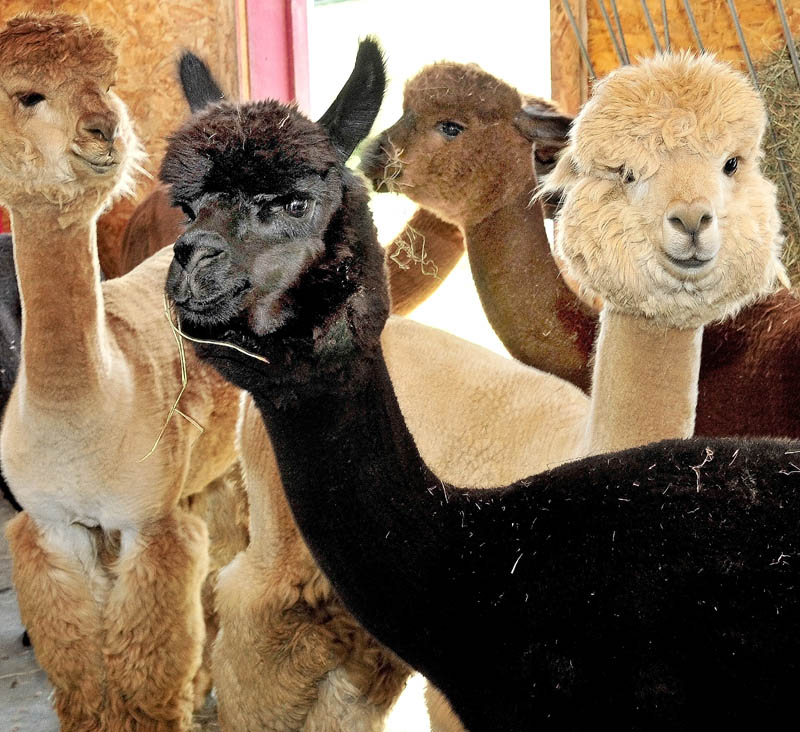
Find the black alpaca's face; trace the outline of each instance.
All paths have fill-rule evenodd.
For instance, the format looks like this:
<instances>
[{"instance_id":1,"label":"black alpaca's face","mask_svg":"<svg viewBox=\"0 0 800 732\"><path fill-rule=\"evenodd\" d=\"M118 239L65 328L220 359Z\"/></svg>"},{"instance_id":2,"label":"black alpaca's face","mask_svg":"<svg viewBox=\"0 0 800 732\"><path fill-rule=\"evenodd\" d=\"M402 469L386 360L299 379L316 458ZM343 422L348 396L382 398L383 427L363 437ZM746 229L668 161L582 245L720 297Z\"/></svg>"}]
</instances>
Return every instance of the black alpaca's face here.
<instances>
[{"instance_id":1,"label":"black alpaca's face","mask_svg":"<svg viewBox=\"0 0 800 732\"><path fill-rule=\"evenodd\" d=\"M255 336L268 335L284 325L294 312L289 291L325 252L324 235L333 214L341 203L341 177L334 168L322 174L313 173L296 176L272 176L264 182L252 181L242 189L224 193L202 193L192 200L181 202L189 220L186 231L174 244L174 259L168 274L167 291L178 307L182 323L192 331L208 338L219 338L237 322Z\"/></svg>"}]
</instances>

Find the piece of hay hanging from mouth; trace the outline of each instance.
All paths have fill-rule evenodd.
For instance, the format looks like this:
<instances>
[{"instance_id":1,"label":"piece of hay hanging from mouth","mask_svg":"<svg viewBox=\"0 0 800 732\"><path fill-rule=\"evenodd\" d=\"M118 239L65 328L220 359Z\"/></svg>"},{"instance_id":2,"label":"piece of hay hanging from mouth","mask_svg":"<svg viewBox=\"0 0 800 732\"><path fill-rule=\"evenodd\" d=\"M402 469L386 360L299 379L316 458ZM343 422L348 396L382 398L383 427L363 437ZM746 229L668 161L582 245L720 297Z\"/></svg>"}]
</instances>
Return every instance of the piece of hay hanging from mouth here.
<instances>
[{"instance_id":1,"label":"piece of hay hanging from mouth","mask_svg":"<svg viewBox=\"0 0 800 732\"><path fill-rule=\"evenodd\" d=\"M796 200L800 204L800 84L795 75L786 46L759 61L757 65L757 74L776 140L774 144L770 133L765 134L765 157L763 163L763 171L777 186L779 209L786 239L782 258L787 268L792 284L796 287L800 282L800 212L792 209L780 168L781 160L785 168ZM796 46L800 39L795 39Z\"/></svg>"}]
</instances>

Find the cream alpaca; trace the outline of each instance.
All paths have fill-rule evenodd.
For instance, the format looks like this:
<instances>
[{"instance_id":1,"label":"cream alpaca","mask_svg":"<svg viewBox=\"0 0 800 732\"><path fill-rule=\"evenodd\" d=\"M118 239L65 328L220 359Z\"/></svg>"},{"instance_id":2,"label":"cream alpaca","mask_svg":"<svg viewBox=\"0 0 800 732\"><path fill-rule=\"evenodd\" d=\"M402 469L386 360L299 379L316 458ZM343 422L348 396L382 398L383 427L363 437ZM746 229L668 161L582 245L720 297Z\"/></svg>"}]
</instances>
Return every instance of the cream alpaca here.
<instances>
[{"instance_id":1,"label":"cream alpaca","mask_svg":"<svg viewBox=\"0 0 800 732\"><path fill-rule=\"evenodd\" d=\"M237 393L187 353L191 378L180 407L208 428L202 435L186 421L174 419L154 454L143 462L181 385L176 346L163 316L162 291L171 252L158 254L124 278L100 284L95 233L95 219L112 197L125 190L139 149L124 106L111 89L116 71L115 45L102 31L65 14L15 18L0 34L0 201L11 210L16 266L24 314L20 374L6 410L0 444L4 474L25 511L7 525L20 608L39 660L55 687L55 703L63 728L73 730L106 729L181 730L189 727L192 708L192 680L200 664L203 634L200 589L207 567L207 536L204 522L176 508L178 500L221 476L234 460L232 439Z\"/></svg>"},{"instance_id":2,"label":"cream alpaca","mask_svg":"<svg viewBox=\"0 0 800 732\"><path fill-rule=\"evenodd\" d=\"M776 277L784 276L779 256L782 241L773 185L760 173L761 143L766 117L760 97L743 76L709 56L663 55L638 66L621 68L602 81L570 130L570 143L544 187L544 193L563 189L565 197L559 217L556 253L566 260L569 271L587 293L600 296L606 302L594 368L590 452L608 451L666 437L691 436L694 425L702 325L736 314L739 308L770 289Z\"/></svg>"}]
</instances>

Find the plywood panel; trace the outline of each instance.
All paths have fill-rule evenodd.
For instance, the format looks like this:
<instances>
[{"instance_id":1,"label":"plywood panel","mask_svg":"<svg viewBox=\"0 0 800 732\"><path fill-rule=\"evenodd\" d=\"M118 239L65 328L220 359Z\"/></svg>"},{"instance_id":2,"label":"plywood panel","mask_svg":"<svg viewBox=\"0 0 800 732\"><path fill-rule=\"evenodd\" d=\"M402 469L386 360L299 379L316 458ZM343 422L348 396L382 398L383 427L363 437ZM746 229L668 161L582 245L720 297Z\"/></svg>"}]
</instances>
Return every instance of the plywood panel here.
<instances>
[{"instance_id":1,"label":"plywood panel","mask_svg":"<svg viewBox=\"0 0 800 732\"><path fill-rule=\"evenodd\" d=\"M581 56L573 28L565 12L562 0L550 0L551 51L551 77L552 97L564 111L570 114L576 114L587 97L588 88L586 68ZM586 0L569 0L571 9L579 27L586 31Z\"/></svg>"},{"instance_id":2,"label":"plywood panel","mask_svg":"<svg viewBox=\"0 0 800 732\"><path fill-rule=\"evenodd\" d=\"M137 131L149 156L144 167L155 176L165 148L165 137L189 114L176 78L176 60L183 47L195 51L209 62L223 88L235 95L239 88L235 23L235 0L137 0L130 2L115 0L2 0L2 23L23 11L55 11L82 14L91 22L105 27L119 39L121 61L116 90L129 107ZM105 268L113 274L116 265L105 250L115 242L136 202L127 200L119 203L100 220L99 233L103 247L101 259ZM135 201L148 193L150 182L141 178Z\"/></svg>"}]
</instances>

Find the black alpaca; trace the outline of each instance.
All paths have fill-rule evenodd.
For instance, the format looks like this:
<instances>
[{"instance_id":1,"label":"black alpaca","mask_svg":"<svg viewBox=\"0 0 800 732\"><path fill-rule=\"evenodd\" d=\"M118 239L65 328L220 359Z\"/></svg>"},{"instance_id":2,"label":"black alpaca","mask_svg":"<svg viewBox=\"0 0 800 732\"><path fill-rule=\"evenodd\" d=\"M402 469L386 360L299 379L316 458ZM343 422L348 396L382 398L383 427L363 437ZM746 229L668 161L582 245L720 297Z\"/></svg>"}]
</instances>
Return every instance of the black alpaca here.
<instances>
[{"instance_id":1,"label":"black alpaca","mask_svg":"<svg viewBox=\"0 0 800 732\"><path fill-rule=\"evenodd\" d=\"M177 244L167 286L188 335L235 344L268 359L268 364L221 345L197 346L199 353L232 381L253 394L272 438L289 504L313 554L349 608L370 632L443 689L470 732L589 728L611 723L617 729L701 729L749 723L769 727L795 711L794 693L800 682L800 496L796 456L800 443L775 440L675 440L578 461L503 488L469 491L444 484L424 466L397 405L378 339L389 309L384 267L362 184L343 165L358 141L366 135L379 106L384 82L380 52L370 41L362 43L352 77L317 125L278 102L223 104L198 115L172 137L160 174L193 220Z\"/></svg>"}]
</instances>

